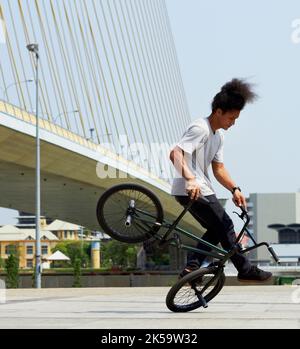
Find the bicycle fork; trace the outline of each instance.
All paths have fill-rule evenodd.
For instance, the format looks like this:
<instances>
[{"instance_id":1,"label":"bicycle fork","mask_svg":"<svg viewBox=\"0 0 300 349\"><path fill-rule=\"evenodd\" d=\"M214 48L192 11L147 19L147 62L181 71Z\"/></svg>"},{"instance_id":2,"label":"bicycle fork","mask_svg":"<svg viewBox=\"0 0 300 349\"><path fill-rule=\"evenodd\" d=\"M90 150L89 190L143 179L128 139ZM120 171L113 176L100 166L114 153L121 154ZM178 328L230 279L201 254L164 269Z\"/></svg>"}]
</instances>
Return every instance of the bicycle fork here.
<instances>
[{"instance_id":1,"label":"bicycle fork","mask_svg":"<svg viewBox=\"0 0 300 349\"><path fill-rule=\"evenodd\" d=\"M207 309L208 305L206 301L204 296L203 298L203 294L208 287L216 280L220 277L220 275L223 271L223 267L219 267L214 277L205 285L201 291L202 292L198 292L198 291L195 284L191 287L194 289L195 293L201 304L205 309L206 307Z\"/></svg>"}]
</instances>

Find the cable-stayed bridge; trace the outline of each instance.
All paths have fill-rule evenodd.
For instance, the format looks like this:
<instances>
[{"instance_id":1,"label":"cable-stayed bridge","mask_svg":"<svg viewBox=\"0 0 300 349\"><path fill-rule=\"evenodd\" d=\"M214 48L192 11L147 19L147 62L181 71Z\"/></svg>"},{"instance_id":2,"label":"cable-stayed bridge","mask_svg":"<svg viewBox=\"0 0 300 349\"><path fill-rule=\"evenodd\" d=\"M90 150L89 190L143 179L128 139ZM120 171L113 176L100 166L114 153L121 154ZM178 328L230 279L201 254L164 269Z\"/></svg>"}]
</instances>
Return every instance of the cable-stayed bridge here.
<instances>
[{"instance_id":1,"label":"cable-stayed bridge","mask_svg":"<svg viewBox=\"0 0 300 349\"><path fill-rule=\"evenodd\" d=\"M190 119L165 2L161 0L48 0L40 1L0 0L0 23L2 32L0 44L0 178L1 184L0 205L34 213L35 139L35 70L34 61L25 48L31 42L38 42L40 54L39 100L41 139L41 211L43 215L80 224L96 230L98 225L95 213L98 198L105 189L117 183L132 181L140 183L155 191L162 201L165 209L170 215L177 214L180 207L169 194L172 174L168 153L169 149L180 136Z\"/></svg>"}]
</instances>

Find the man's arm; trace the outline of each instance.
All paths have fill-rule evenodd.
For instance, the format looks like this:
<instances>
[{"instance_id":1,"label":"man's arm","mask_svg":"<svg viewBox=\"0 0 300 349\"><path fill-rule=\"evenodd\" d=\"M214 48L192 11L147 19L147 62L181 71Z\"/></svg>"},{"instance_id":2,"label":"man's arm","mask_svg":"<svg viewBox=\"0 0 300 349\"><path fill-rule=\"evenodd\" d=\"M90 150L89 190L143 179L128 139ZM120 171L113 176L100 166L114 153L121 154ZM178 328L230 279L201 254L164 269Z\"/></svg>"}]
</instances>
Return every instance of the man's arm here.
<instances>
[{"instance_id":1,"label":"man's arm","mask_svg":"<svg viewBox=\"0 0 300 349\"><path fill-rule=\"evenodd\" d=\"M196 178L192 172L190 170L185 160L184 156L184 152L180 147L176 146L170 153L170 159L172 162L177 171L182 175L182 177L186 179L187 183L186 189L191 199L196 199L201 195L200 188L199 184L197 183Z\"/></svg>"},{"instance_id":2,"label":"man's arm","mask_svg":"<svg viewBox=\"0 0 300 349\"><path fill-rule=\"evenodd\" d=\"M234 187L237 187L236 183L233 181L225 167L223 163L221 163L213 161L212 163L212 167L213 171L215 177L218 181L221 184L227 189L231 192ZM235 190L234 194L232 199L236 206L241 206L247 207L246 200L245 198L239 190Z\"/></svg>"}]
</instances>

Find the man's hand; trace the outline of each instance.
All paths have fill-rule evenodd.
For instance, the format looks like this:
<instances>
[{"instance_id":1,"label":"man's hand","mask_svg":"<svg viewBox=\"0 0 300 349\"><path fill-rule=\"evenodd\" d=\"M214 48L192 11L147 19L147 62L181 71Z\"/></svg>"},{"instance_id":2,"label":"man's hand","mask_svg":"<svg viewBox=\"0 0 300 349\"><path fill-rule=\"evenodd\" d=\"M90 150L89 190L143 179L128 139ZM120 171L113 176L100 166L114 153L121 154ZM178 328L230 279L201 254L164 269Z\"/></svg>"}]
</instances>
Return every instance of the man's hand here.
<instances>
[{"instance_id":1,"label":"man's hand","mask_svg":"<svg viewBox=\"0 0 300 349\"><path fill-rule=\"evenodd\" d=\"M186 181L186 191L191 199L193 200L197 200L201 195L200 187L197 181L196 182L196 178L193 178Z\"/></svg>"},{"instance_id":2,"label":"man's hand","mask_svg":"<svg viewBox=\"0 0 300 349\"><path fill-rule=\"evenodd\" d=\"M234 190L236 191L234 192L232 200L237 207L242 206L246 209L247 209L247 205L246 200L242 193L238 190Z\"/></svg>"}]
</instances>

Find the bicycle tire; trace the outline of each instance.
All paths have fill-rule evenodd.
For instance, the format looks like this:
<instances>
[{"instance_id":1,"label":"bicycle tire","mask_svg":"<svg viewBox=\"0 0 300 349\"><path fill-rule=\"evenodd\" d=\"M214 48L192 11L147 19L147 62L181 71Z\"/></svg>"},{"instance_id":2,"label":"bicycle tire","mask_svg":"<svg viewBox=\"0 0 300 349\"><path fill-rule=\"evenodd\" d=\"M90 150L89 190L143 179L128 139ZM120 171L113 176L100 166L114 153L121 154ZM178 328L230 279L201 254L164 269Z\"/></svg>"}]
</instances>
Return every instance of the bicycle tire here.
<instances>
[{"instance_id":1,"label":"bicycle tire","mask_svg":"<svg viewBox=\"0 0 300 349\"><path fill-rule=\"evenodd\" d=\"M106 233L116 240L127 243L137 243L145 241L154 236L160 228L160 225L163 221L163 209L159 199L151 190L140 185L132 183L123 183L112 187L105 191L100 198L97 205L97 218L100 225L104 231ZM124 222L126 218L129 200L135 200L136 209L145 210L146 213L153 215L153 218L136 211L132 216L133 221L129 228L128 227L120 221ZM151 220L147 223L139 221L141 218L146 219L146 218Z\"/></svg>"},{"instance_id":2,"label":"bicycle tire","mask_svg":"<svg viewBox=\"0 0 300 349\"><path fill-rule=\"evenodd\" d=\"M199 294L201 294L201 286L204 287L210 279L211 279L219 272L218 268L214 267L207 267L205 268L201 268L186 275L175 283L169 291L166 298L166 304L169 310L176 312L186 312L194 310L204 305L202 300L199 299ZM221 290L225 282L225 275L223 271L217 277L214 284L208 293L203 296L201 295L204 298L206 303L212 300ZM183 290L183 296L188 298L189 291L191 295L191 299L184 303L180 304L180 296L178 297L179 292ZM211 275L205 284L203 278L209 275ZM177 296L179 299L175 300ZM197 289L197 295L195 288Z\"/></svg>"}]
</instances>

